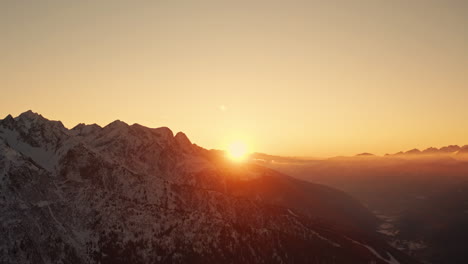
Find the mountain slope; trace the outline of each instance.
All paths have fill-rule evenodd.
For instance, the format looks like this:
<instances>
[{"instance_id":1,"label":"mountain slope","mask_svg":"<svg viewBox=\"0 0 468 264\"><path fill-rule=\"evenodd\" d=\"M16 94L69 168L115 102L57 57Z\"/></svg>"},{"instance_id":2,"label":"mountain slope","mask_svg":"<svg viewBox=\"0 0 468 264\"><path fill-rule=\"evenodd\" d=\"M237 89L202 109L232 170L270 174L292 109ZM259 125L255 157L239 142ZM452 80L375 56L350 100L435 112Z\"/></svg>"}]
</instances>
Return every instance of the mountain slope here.
<instances>
[{"instance_id":1,"label":"mountain slope","mask_svg":"<svg viewBox=\"0 0 468 264\"><path fill-rule=\"evenodd\" d=\"M226 165L210 152L194 145L181 132L174 136L168 128L152 129L116 121L103 128L96 125L80 125L68 131L60 122L50 121L39 115L29 111L16 118L9 116L0 122L0 259L0 263L203 263L210 261L228 263L415 263L413 260L374 237L355 232L334 230L299 210L279 206L262 199L253 199L248 195L236 195L232 193L233 175L242 176L238 182L246 182L257 178L258 171L247 167L237 174L234 169L226 170Z\"/></svg>"},{"instance_id":2,"label":"mountain slope","mask_svg":"<svg viewBox=\"0 0 468 264\"><path fill-rule=\"evenodd\" d=\"M434 155L416 154L378 157L340 157L323 160L306 160L302 159L285 161L278 157L256 161L261 164L295 177L313 182L327 185L344 191L352 195L368 206L382 221L377 230L385 236L387 241L399 249L426 263L465 263L468 256L462 241L468 236L468 162L454 157L460 154L465 147L449 146L440 149L449 154L438 154ZM436 152L432 149L424 152Z\"/></svg>"},{"instance_id":3,"label":"mountain slope","mask_svg":"<svg viewBox=\"0 0 468 264\"><path fill-rule=\"evenodd\" d=\"M350 196L338 190L322 185L302 181L256 165L249 165L249 170L258 172L258 176L249 180L239 181L229 181L229 192L234 195L238 195L261 201L267 203L279 205L285 207L291 208L319 221L327 221L328 223L336 225L344 229L372 232L376 228L378 221L376 217L366 208Z\"/></svg>"}]
</instances>

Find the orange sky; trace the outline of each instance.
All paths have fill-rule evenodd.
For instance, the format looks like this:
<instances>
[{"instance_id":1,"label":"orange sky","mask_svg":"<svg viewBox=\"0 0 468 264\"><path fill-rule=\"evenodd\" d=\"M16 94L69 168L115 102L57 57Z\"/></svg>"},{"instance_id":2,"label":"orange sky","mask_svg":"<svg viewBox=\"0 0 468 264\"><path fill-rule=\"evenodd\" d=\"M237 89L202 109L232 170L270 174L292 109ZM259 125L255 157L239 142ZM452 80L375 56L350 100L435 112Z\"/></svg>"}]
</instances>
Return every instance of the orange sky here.
<instances>
[{"instance_id":1,"label":"orange sky","mask_svg":"<svg viewBox=\"0 0 468 264\"><path fill-rule=\"evenodd\" d=\"M106 124L116 119L154 127L167 126L174 131L185 131L193 142L208 148L224 148L234 140L245 140L250 150L282 155L311 156L349 155L365 151L380 154L408 149L453 144L468 144L468 1L404 0L326 1L61 1L6 0L0 2L0 115L17 114L31 108L49 118L62 120L69 128L80 122Z\"/></svg>"}]
</instances>

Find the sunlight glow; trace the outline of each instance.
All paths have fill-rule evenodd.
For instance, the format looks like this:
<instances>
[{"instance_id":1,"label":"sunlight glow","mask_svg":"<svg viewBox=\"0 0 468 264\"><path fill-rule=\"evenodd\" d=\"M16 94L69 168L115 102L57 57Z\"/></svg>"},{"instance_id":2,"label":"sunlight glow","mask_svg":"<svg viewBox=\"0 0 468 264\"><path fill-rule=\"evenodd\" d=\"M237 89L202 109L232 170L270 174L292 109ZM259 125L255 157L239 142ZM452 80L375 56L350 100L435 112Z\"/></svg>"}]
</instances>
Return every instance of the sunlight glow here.
<instances>
[{"instance_id":1,"label":"sunlight glow","mask_svg":"<svg viewBox=\"0 0 468 264\"><path fill-rule=\"evenodd\" d=\"M235 141L228 146L228 154L230 158L231 159L235 161L241 161L245 159L246 158L247 150L247 145L243 142L239 141Z\"/></svg>"}]
</instances>

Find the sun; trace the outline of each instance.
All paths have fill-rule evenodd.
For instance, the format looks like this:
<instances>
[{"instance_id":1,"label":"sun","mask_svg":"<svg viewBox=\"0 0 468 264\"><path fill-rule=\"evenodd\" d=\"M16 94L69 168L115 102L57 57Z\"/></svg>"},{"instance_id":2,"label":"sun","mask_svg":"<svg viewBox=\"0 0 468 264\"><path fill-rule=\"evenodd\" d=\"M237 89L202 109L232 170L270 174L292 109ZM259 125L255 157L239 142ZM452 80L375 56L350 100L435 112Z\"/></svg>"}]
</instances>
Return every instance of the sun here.
<instances>
[{"instance_id":1,"label":"sun","mask_svg":"<svg viewBox=\"0 0 468 264\"><path fill-rule=\"evenodd\" d=\"M232 142L228 147L228 154L231 159L235 161L240 161L245 159L247 154L247 146L244 142L240 141L234 141L236 142Z\"/></svg>"}]
</instances>

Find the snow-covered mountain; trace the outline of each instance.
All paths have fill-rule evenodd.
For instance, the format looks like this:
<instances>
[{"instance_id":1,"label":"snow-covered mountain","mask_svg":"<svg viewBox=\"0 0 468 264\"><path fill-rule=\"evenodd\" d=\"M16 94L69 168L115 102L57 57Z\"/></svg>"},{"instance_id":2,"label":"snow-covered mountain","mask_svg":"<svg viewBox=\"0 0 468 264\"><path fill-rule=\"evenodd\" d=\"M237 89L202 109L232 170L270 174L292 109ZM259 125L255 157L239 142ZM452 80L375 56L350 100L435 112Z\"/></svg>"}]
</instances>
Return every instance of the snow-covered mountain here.
<instances>
[{"instance_id":1,"label":"snow-covered mountain","mask_svg":"<svg viewBox=\"0 0 468 264\"><path fill-rule=\"evenodd\" d=\"M373 216L360 204L342 192L322 186L303 182L253 164L233 164L227 161L216 151L208 151L191 143L185 134L179 132L174 136L171 130L165 127L153 129L136 124L132 125L116 121L104 127L81 124L72 129L65 128L61 122L49 120L38 114L28 111L15 118L8 116L0 122L0 263L269 263L417 263L366 230L366 225L375 225Z\"/></svg>"}]
</instances>

